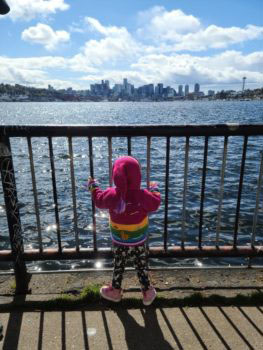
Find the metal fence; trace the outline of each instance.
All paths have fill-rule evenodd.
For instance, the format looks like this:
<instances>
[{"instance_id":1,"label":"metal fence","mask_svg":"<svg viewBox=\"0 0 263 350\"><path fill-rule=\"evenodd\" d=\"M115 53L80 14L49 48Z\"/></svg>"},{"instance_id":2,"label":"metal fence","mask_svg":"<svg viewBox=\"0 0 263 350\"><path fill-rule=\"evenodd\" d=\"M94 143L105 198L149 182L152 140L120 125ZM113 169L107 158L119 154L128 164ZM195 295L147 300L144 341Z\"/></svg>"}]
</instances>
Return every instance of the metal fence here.
<instances>
[{"instance_id":1,"label":"metal fence","mask_svg":"<svg viewBox=\"0 0 263 350\"><path fill-rule=\"evenodd\" d=\"M113 138L125 138L127 142L127 154L132 155L132 141L138 137L145 137L147 141L146 161L147 167L147 185L149 185L151 170L151 141L153 137L164 138L166 143L165 162L165 189L163 197L164 205L163 230L162 234L163 242L160 246L149 247L149 257L235 257L263 257L263 247L254 244L257 233L257 223L262 183L263 169L262 153L259 159L259 169L257 187L255 194L255 206L250 244L238 245L239 219L245 168L248 142L250 137L258 137L263 135L263 125L246 125L231 124L227 125L191 125L187 126L165 125L125 126L95 126L79 125L63 126L59 125L41 126L0 126L0 166L6 214L8 225L11 250L0 250L0 261L13 261L17 283L22 286L26 268L25 261L67 259L107 258L112 256L110 247L98 248L97 243L96 219L94 206L92 202L93 248L81 248L79 242L75 182L74 161L72 143L73 138L83 137L88 139L90 177L94 177L94 158L93 138L107 137L108 163L109 178L111 186L112 156L113 158L112 142ZM24 249L22 228L20 219L13 159L10 143L11 139L17 137L27 139L28 153L32 182L32 187L39 245L38 249ZM56 225L57 248L43 249L38 199L37 186L31 139L32 138L47 138L52 182L52 187ZM52 141L54 137L62 137L67 138L70 163L70 179L72 195L75 244L75 248L63 248L61 242L60 222L54 154ZM222 204L224 191L225 170L229 136L238 136L243 138L242 154L241 158L238 189L236 201L233 240L231 245L219 245L220 233ZM216 136L224 137L224 143L221 162L220 185L217 213L217 220L214 245L203 245L204 202L206 191L207 159L210 139ZM169 184L171 155L170 150L171 139L180 137L185 139L184 160L184 176L182 194L182 212L181 241L179 245L168 245ZM200 195L198 241L196 245L190 245L185 244L187 236L186 223L187 197L189 162L189 140L200 136L204 138Z\"/></svg>"}]
</instances>

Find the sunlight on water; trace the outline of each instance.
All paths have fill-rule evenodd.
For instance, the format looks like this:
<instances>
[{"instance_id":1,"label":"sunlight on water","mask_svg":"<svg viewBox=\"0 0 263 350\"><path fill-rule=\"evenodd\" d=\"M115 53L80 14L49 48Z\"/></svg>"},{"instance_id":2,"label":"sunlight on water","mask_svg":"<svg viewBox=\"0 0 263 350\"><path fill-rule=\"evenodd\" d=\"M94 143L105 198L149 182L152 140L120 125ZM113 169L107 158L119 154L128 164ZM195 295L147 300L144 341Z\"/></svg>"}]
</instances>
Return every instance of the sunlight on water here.
<instances>
[{"instance_id":1,"label":"sunlight on water","mask_svg":"<svg viewBox=\"0 0 263 350\"><path fill-rule=\"evenodd\" d=\"M36 103L11 104L1 103L0 122L11 125L40 124L52 124L56 122L69 124L124 125L170 124L174 125L230 123L230 128L236 128L236 123L251 124L262 123L263 117L262 101L246 102L194 102L180 103L88 103L84 104L72 103L50 103L46 104ZM109 160L108 139L104 137L92 137L93 157L93 171L91 168L88 139L84 137L73 137L73 167L75 180L75 203L73 198L71 161L66 137L53 137L53 144L58 213L59 217L62 246L72 248L76 246L75 234L78 234L80 247L93 248L93 211L90 193L82 185L88 178L92 170L102 189L109 187ZM55 217L54 190L52 181L48 142L44 137L34 137L32 141L41 232L44 249L57 246ZM26 140L18 138L11 139L20 213L25 245L28 249L39 249L34 193L32 189L32 178ZM224 137L209 137L203 218L202 244L214 246L216 238L218 202L219 204L222 159L224 144ZM185 159L185 137L170 137L170 165L168 203L168 246L180 245L182 234L182 215ZM219 245L232 244L243 143L243 138L230 136L228 141L219 239ZM191 245L197 245L200 214L200 195L202 180L204 137L191 137L189 143L189 163L185 215L185 243ZM263 137L249 137L239 220L238 243L242 245L250 244L259 171L260 155L263 145ZM163 234L165 207L165 165L166 143L164 138L151 137L151 179L159 182L162 199L162 203L158 211L150 216L149 239L150 246L160 246L163 242ZM98 248L111 247L111 242L107 211L96 209L96 242ZM143 137L131 138L131 154L140 161L142 168L142 188L146 187L147 149L147 139ZM112 160L127 153L127 139L123 137L118 138L112 137ZM210 260L196 259L184 259L183 264L200 267L219 262L228 265L230 259ZM263 245L263 212L260 204L256 232L256 245ZM0 228L7 227L3 192L0 192ZM8 227L0 238L0 249L9 249ZM71 260L63 263L63 268L87 267L87 260L74 265ZM53 268L61 269L62 265L53 262L49 264L41 264L43 270ZM182 259L167 262L162 259L158 264L181 265ZM108 264L106 260L96 262L95 267L99 269ZM234 263L240 264L242 260L237 258ZM95 262L89 261L88 265L93 267ZM36 116L32 108L39 111Z\"/></svg>"},{"instance_id":2,"label":"sunlight on water","mask_svg":"<svg viewBox=\"0 0 263 350\"><path fill-rule=\"evenodd\" d=\"M54 230L58 229L57 228L57 225L56 224L52 224L46 227L46 229L47 232Z\"/></svg>"},{"instance_id":3,"label":"sunlight on water","mask_svg":"<svg viewBox=\"0 0 263 350\"><path fill-rule=\"evenodd\" d=\"M203 265L203 263L197 259L195 259L194 264L194 265L198 267L202 267Z\"/></svg>"},{"instance_id":4,"label":"sunlight on water","mask_svg":"<svg viewBox=\"0 0 263 350\"><path fill-rule=\"evenodd\" d=\"M26 250L30 250L34 249L34 245L32 244L24 244L25 251Z\"/></svg>"},{"instance_id":5,"label":"sunlight on water","mask_svg":"<svg viewBox=\"0 0 263 350\"><path fill-rule=\"evenodd\" d=\"M100 211L99 213L95 214L96 217L101 218L108 218L109 216L108 212L104 211Z\"/></svg>"},{"instance_id":6,"label":"sunlight on water","mask_svg":"<svg viewBox=\"0 0 263 350\"><path fill-rule=\"evenodd\" d=\"M103 267L103 265L102 261L96 261L94 265L95 267L95 268L99 269Z\"/></svg>"}]
</instances>

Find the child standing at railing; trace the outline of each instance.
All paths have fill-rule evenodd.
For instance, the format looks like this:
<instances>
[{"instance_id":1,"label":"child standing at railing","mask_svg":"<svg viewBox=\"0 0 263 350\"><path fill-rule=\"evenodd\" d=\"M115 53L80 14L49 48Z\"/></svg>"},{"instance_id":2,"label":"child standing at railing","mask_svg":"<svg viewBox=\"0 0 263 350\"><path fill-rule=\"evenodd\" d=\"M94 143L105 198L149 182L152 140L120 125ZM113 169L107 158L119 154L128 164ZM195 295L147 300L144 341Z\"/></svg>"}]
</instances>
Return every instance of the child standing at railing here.
<instances>
[{"instance_id":1,"label":"child standing at railing","mask_svg":"<svg viewBox=\"0 0 263 350\"><path fill-rule=\"evenodd\" d=\"M129 156L125 156L117 159L114 163L112 171L113 180L116 187L111 187L103 191L99 187L96 180L90 178L87 185L92 194L93 200L97 208L104 209L108 209L110 216L110 226L111 236L113 243L114 265L112 284L108 286L104 286L100 289L100 293L103 298L116 302L120 301L122 297L122 292L121 285L125 268L126 259L130 257L133 260L142 289L143 299L144 305L150 305L156 297L156 290L150 284L147 268L147 257L145 243L147 238L148 220L148 213L157 210L160 204L160 195L156 183L150 183L150 190L140 189L141 183L141 168L139 162L134 158Z\"/></svg>"}]
</instances>

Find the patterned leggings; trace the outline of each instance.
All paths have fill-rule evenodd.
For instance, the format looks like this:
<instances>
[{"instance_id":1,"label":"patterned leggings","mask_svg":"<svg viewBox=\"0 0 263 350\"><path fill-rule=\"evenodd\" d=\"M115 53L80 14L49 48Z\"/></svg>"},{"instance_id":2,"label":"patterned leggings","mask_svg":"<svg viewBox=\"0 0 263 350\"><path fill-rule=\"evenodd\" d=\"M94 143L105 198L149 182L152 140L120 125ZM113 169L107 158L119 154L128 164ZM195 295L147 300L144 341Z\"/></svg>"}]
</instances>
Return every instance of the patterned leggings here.
<instances>
[{"instance_id":1,"label":"patterned leggings","mask_svg":"<svg viewBox=\"0 0 263 350\"><path fill-rule=\"evenodd\" d=\"M147 257L146 250L144 245L134 246L129 246L113 245L114 261L114 269L113 273L112 286L117 289L121 288L122 278L123 280L123 275L127 258L132 258L134 264L135 270L136 268L138 278L143 290L147 290L150 285L147 269Z\"/></svg>"}]
</instances>

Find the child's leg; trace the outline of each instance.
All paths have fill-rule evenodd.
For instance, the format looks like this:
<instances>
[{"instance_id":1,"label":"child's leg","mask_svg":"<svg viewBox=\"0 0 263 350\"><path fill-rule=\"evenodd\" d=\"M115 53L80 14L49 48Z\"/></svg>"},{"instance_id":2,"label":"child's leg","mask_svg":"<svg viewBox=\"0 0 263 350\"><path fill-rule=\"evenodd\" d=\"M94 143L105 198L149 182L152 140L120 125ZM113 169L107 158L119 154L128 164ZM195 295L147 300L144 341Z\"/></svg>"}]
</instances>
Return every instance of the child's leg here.
<instances>
[{"instance_id":1,"label":"child's leg","mask_svg":"<svg viewBox=\"0 0 263 350\"><path fill-rule=\"evenodd\" d=\"M148 274L147 269L147 258L146 249L144 245L139 245L141 246L136 246L132 248L133 252L134 260L134 265L137 272L137 275L143 290L148 290L150 283Z\"/></svg>"},{"instance_id":2,"label":"child's leg","mask_svg":"<svg viewBox=\"0 0 263 350\"><path fill-rule=\"evenodd\" d=\"M114 262L114 266L112 282L112 287L120 290L123 277L128 250L129 247L119 245L115 245L114 247L113 245Z\"/></svg>"}]
</instances>

